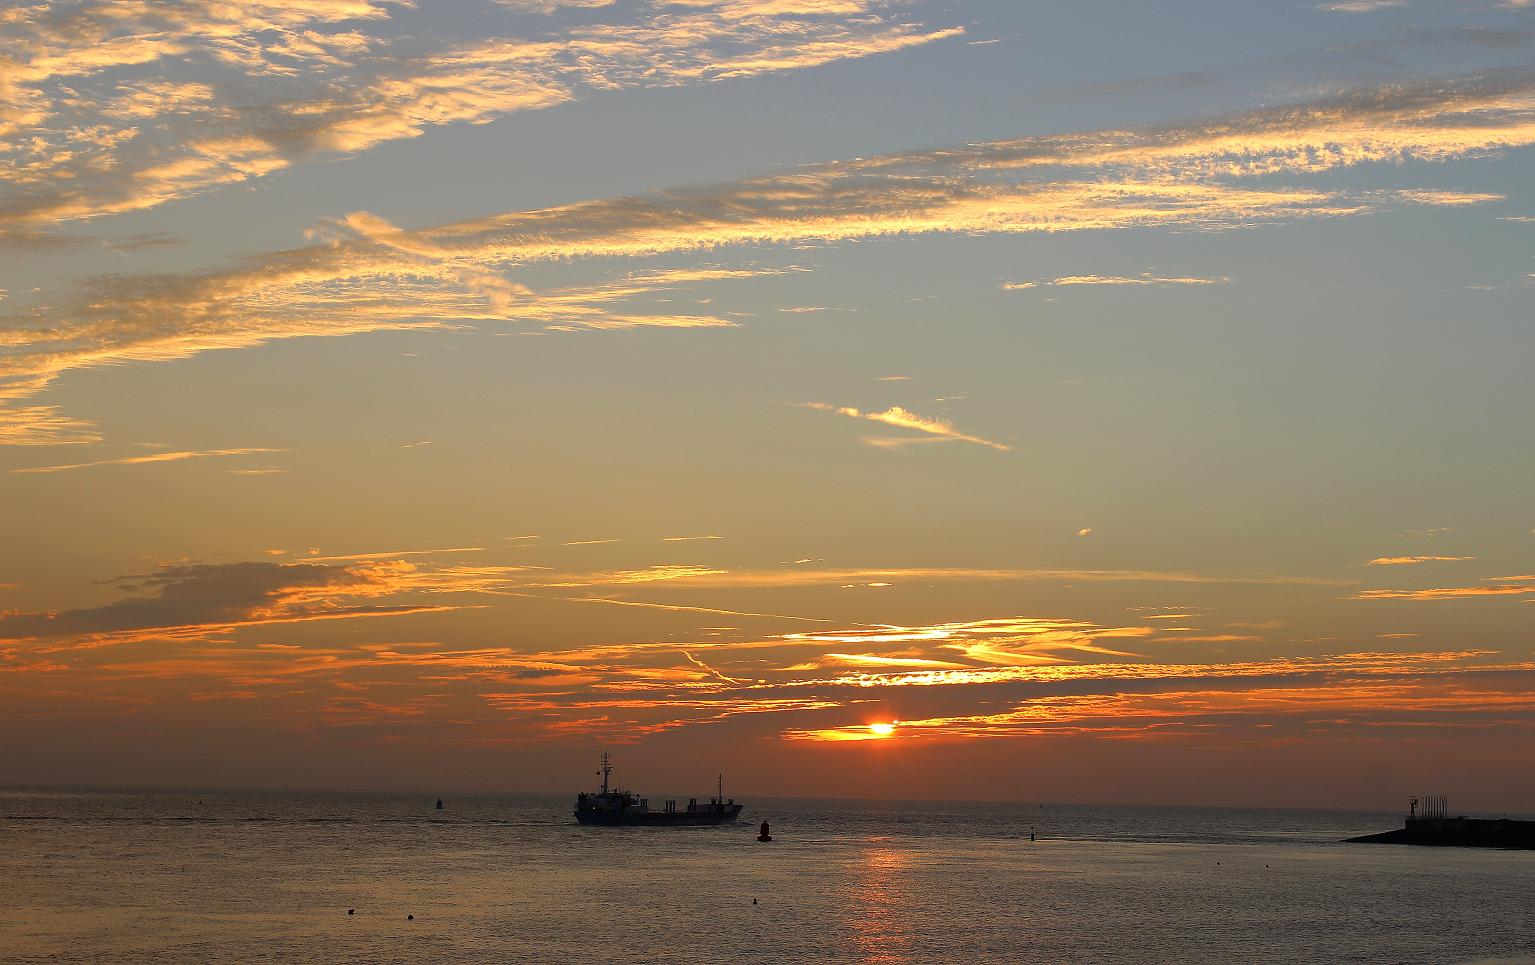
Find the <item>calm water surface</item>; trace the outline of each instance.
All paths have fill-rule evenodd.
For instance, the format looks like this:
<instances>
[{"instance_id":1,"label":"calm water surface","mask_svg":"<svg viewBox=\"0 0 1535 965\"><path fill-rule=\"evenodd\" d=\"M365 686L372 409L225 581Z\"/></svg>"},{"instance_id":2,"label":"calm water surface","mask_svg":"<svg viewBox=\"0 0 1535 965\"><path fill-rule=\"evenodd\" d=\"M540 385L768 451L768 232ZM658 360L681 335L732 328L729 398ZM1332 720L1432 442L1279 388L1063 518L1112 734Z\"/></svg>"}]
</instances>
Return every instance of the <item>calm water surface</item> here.
<instances>
[{"instance_id":1,"label":"calm water surface","mask_svg":"<svg viewBox=\"0 0 1535 965\"><path fill-rule=\"evenodd\" d=\"M7 961L665 962L669 963L1186 962L1535 962L1535 853L1342 845L1339 838L1398 825L1400 815L1339 812L766 800L749 802L742 825L699 829L587 829L573 824L565 797L459 797L438 813L429 797L375 794L139 792L0 790L0 957ZM772 821L775 842L756 843L756 822Z\"/></svg>"}]
</instances>

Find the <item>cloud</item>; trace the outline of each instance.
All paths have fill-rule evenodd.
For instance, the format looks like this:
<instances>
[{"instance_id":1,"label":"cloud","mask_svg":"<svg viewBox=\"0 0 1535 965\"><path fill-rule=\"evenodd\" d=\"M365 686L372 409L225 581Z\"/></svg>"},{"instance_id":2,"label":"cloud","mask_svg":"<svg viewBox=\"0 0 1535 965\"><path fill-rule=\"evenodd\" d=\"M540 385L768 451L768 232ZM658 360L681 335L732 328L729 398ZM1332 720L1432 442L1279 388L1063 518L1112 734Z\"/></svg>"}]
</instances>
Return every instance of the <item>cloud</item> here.
<instances>
[{"instance_id":1,"label":"cloud","mask_svg":"<svg viewBox=\"0 0 1535 965\"><path fill-rule=\"evenodd\" d=\"M409 556L436 556L480 553L485 551L485 547L458 547L452 548L417 550L397 550L373 553L364 553L329 556L309 556L306 562L344 562L387 559L396 559Z\"/></svg>"},{"instance_id":2,"label":"cloud","mask_svg":"<svg viewBox=\"0 0 1535 965\"><path fill-rule=\"evenodd\" d=\"M733 588L838 587L850 584L893 584L959 581L964 582L1065 581L1078 582L1128 582L1271 585L1340 585L1337 581L1308 577L1272 576L1228 576L1169 571L948 567L837 568L753 569L729 570L686 564L668 564L641 569L558 574L525 585L532 587L561 588L615 586L646 584L708 588Z\"/></svg>"},{"instance_id":3,"label":"cloud","mask_svg":"<svg viewBox=\"0 0 1535 965\"><path fill-rule=\"evenodd\" d=\"M1430 562L1451 561L1465 561L1474 560L1476 557L1466 556L1445 556L1423 555L1421 556L1410 556L1382 557L1371 560L1367 565L1412 565Z\"/></svg>"},{"instance_id":4,"label":"cloud","mask_svg":"<svg viewBox=\"0 0 1535 965\"><path fill-rule=\"evenodd\" d=\"M775 711L798 718L781 732L789 740L839 740L866 736L869 720L896 721L894 738L959 739L1086 734L1132 738L1216 733L1251 740L1319 739L1383 727L1498 727L1535 725L1534 663L1500 661L1493 651L1367 652L1243 661L1170 664L1137 657L1133 663L1103 641L1155 633L1150 627L1103 627L1080 621L1014 617L924 626L881 626L787 634L779 638L688 644L652 642L522 654L493 651L390 657L418 664L459 665L480 676L500 673L506 666L523 664L560 675L545 686L530 674L516 677L529 691L498 696L495 704L545 736L621 735L627 723L639 734L716 722L725 714ZM820 652L790 665L764 671L758 653L787 647ZM617 715L593 719L600 709Z\"/></svg>"},{"instance_id":5,"label":"cloud","mask_svg":"<svg viewBox=\"0 0 1535 965\"><path fill-rule=\"evenodd\" d=\"M980 664L1010 666L1066 663L1062 652L1084 653L1124 657L1136 655L1103 646L1101 640L1144 638L1157 632L1156 628L1140 626L1104 627L1081 621L1014 617L916 627L878 626L865 629L802 632L783 635L786 641L837 644L895 644L918 645L941 651L955 651ZM902 660L918 659L917 654L909 650L899 655ZM928 667L936 664L928 660L908 666ZM880 662L865 662L862 666L880 666ZM948 669L972 669L963 665Z\"/></svg>"},{"instance_id":6,"label":"cloud","mask_svg":"<svg viewBox=\"0 0 1535 965\"><path fill-rule=\"evenodd\" d=\"M1338 0L1317 5L1319 10L1331 12L1360 13L1374 12L1379 10L1405 7L1409 5L1408 0Z\"/></svg>"},{"instance_id":7,"label":"cloud","mask_svg":"<svg viewBox=\"0 0 1535 965\"><path fill-rule=\"evenodd\" d=\"M652 298L671 288L704 282L778 274L787 269L636 272L593 285L531 292L451 256L435 258L403 252L399 244L363 242L362 258L324 267L338 248L302 249L273 256L257 269L219 274L142 278L110 276L89 284L72 318L49 328L0 329L0 442L31 444L97 441L94 429L47 406L16 404L39 392L63 371L131 360L169 360L211 350L244 347L276 339L412 329L450 329L473 321L512 320L560 331L632 329L646 327L730 327L735 323L714 316L626 310L623 303Z\"/></svg>"},{"instance_id":8,"label":"cloud","mask_svg":"<svg viewBox=\"0 0 1535 965\"><path fill-rule=\"evenodd\" d=\"M1002 290L1026 290L1046 286L1209 286L1229 283L1231 279L1227 277L1211 278L1185 276L1163 277L1148 273L1135 276L1114 276L1092 275L1063 276L1045 280L1021 282L1006 282L1001 285Z\"/></svg>"},{"instance_id":9,"label":"cloud","mask_svg":"<svg viewBox=\"0 0 1535 965\"><path fill-rule=\"evenodd\" d=\"M1508 583L1489 585L1420 589L1363 589L1349 598L1356 600L1406 600L1435 601L1470 598L1535 595L1535 584Z\"/></svg>"},{"instance_id":10,"label":"cloud","mask_svg":"<svg viewBox=\"0 0 1535 965\"><path fill-rule=\"evenodd\" d=\"M831 623L836 621L826 619L784 614L666 603L618 599L606 597L559 597L566 602L619 606L675 612L700 613L738 617L765 618L777 620L817 623Z\"/></svg>"},{"instance_id":11,"label":"cloud","mask_svg":"<svg viewBox=\"0 0 1535 965\"><path fill-rule=\"evenodd\" d=\"M1249 642L1261 640L1259 636L1248 634L1181 634L1174 638L1167 638L1171 642L1176 642L1180 643L1191 642L1220 643L1239 642ZM1177 628L1163 628L1168 631Z\"/></svg>"},{"instance_id":12,"label":"cloud","mask_svg":"<svg viewBox=\"0 0 1535 965\"><path fill-rule=\"evenodd\" d=\"M91 423L61 414L55 406L21 405L8 407L4 405L5 393L0 390L0 446L88 444L101 441L101 436Z\"/></svg>"},{"instance_id":13,"label":"cloud","mask_svg":"<svg viewBox=\"0 0 1535 965\"><path fill-rule=\"evenodd\" d=\"M256 448L235 448L194 451L180 451L162 452L146 455L94 461L81 463L15 468L9 472L22 474L53 473L106 466L135 465L182 461L194 459L276 453L289 451L284 449ZM259 472L268 472L274 470L255 470Z\"/></svg>"},{"instance_id":14,"label":"cloud","mask_svg":"<svg viewBox=\"0 0 1535 965\"><path fill-rule=\"evenodd\" d=\"M435 50L391 27L391 13L412 4L367 0L137 3L55 0L0 18L0 135L13 149L0 153L0 181L12 189L0 212L0 233L20 237L58 223L150 208L174 199L266 176L314 156L361 151L450 123L482 124L515 113L558 105L595 91L678 85L797 69L895 51L963 34L962 28L932 30L889 18L872 3L657 4L629 8L598 0L526 0L502 4L524 12L582 8L603 15L633 13L635 19L562 25L517 20L519 27L536 27L534 35L439 41ZM185 81L166 79L165 62L194 63L209 80Z\"/></svg>"},{"instance_id":15,"label":"cloud","mask_svg":"<svg viewBox=\"0 0 1535 965\"><path fill-rule=\"evenodd\" d=\"M883 411L868 412L852 407L813 402L801 403L803 407L881 423L901 428L909 429L938 437L943 441L953 441L966 442L1001 451L1011 451L1010 446L961 432L946 420L921 416L900 406L893 406Z\"/></svg>"},{"instance_id":16,"label":"cloud","mask_svg":"<svg viewBox=\"0 0 1535 965\"><path fill-rule=\"evenodd\" d=\"M504 646L450 646L434 641L295 643L251 642L239 631L272 623L418 612L432 604L411 594L507 591L529 575L514 568L441 566L395 560L170 566L116 581L130 596L115 603L55 613L6 614L0 621L0 717L29 714L41 681L68 673L82 710L160 702L238 700L296 726L338 725L422 738L467 725L494 741L633 740L672 730L710 726L741 715L775 715L773 728L789 740L837 740L868 733L869 722L895 723L890 740L946 740L1073 735L1152 740L1168 735L1254 741L1290 741L1367 734L1380 728L1528 728L1535 723L1535 664L1509 660L1492 651L1360 652L1260 660L1169 663L1130 653L1123 642L1156 641L1159 628L1147 625L1111 626L1075 619L1016 616L915 625L857 625L769 635L624 642L541 650ZM54 691L48 705L56 715L74 706Z\"/></svg>"},{"instance_id":17,"label":"cloud","mask_svg":"<svg viewBox=\"0 0 1535 965\"><path fill-rule=\"evenodd\" d=\"M1535 664L1523 663L1488 665L1479 662L1494 654L1486 650L1403 654L1361 653L1328 655L1317 657L1285 657L1259 661L1192 664L1173 664L1148 661L1129 663L1076 663L1062 659L978 667L955 670L898 671L887 673L851 672L832 677L800 679L788 683L758 684L757 688L846 688L862 691L878 688L913 689L990 687L1000 685L1043 684L1057 685L1090 682L1125 690L1135 683L1196 680L1229 682L1267 678L1288 680L1309 678L1319 683L1345 677L1403 677L1460 673L1535 670Z\"/></svg>"},{"instance_id":18,"label":"cloud","mask_svg":"<svg viewBox=\"0 0 1535 965\"><path fill-rule=\"evenodd\" d=\"M593 9L611 6L616 0L493 0L496 4L521 12L551 14L570 9Z\"/></svg>"},{"instance_id":19,"label":"cloud","mask_svg":"<svg viewBox=\"0 0 1535 965\"><path fill-rule=\"evenodd\" d=\"M813 669L830 666L845 666L879 668L917 668L962 669L965 665L939 660L910 656L892 656L869 654L826 653L816 661L802 665L794 669Z\"/></svg>"},{"instance_id":20,"label":"cloud","mask_svg":"<svg viewBox=\"0 0 1535 965\"><path fill-rule=\"evenodd\" d=\"M129 594L125 599L93 607L51 612L0 611L0 642L28 639L54 640L48 650L93 648L152 640L198 641L244 628L276 624L441 612L479 605L472 603L445 603L433 598L467 594L501 594L521 586L537 566L416 564L397 557L475 552L475 547L448 550L408 551L386 555L361 554L290 562L163 564L150 573L120 577L106 582Z\"/></svg>"},{"instance_id":21,"label":"cloud","mask_svg":"<svg viewBox=\"0 0 1535 965\"><path fill-rule=\"evenodd\" d=\"M39 638L86 638L76 643L109 642L139 638L148 632L201 634L243 625L339 618L396 615L442 609L438 606L349 604L345 601L382 596L395 591L398 577L409 572L409 564L374 563L334 566L311 563L254 562L227 564L167 565L149 574L119 578L111 582L135 595L96 607L55 612L9 612L0 614L0 640Z\"/></svg>"},{"instance_id":22,"label":"cloud","mask_svg":"<svg viewBox=\"0 0 1535 965\"><path fill-rule=\"evenodd\" d=\"M1410 189L1391 192L1397 198L1412 203L1431 206L1461 207L1506 200L1505 195L1489 193L1437 190Z\"/></svg>"},{"instance_id":23,"label":"cloud","mask_svg":"<svg viewBox=\"0 0 1535 965\"><path fill-rule=\"evenodd\" d=\"M1371 88L1325 99L1184 125L1027 138L821 164L725 184L501 214L417 230L399 229L363 212L321 227L322 244L264 255L229 271L167 276L112 276L96 279L53 309L0 319L0 408L23 406L43 419L36 431L24 423L0 435L25 439L53 433L88 437L90 430L29 401L64 371L131 360L162 360L282 338L493 323L542 326L554 331L731 326L729 318L685 315L632 305L670 287L744 276L721 268L705 274L658 272L534 293L505 276L519 265L552 260L641 256L755 243L803 244L892 235L1082 231L1134 227L1229 228L1307 218L1351 216L1411 201L1396 193L1334 191L1295 186L1294 179L1363 164L1442 161L1535 143L1535 70L1514 70L1418 84ZM237 137L217 150L260 167L263 154ZM516 61L517 49L475 53L476 63ZM179 161L157 177L174 181L201 164ZM14 414L0 417L0 427L17 424Z\"/></svg>"},{"instance_id":24,"label":"cloud","mask_svg":"<svg viewBox=\"0 0 1535 965\"><path fill-rule=\"evenodd\" d=\"M1468 727L1529 730L1535 726L1535 697L1526 688L1526 678L1515 678L1466 684L1437 680L1316 686L1271 686L1231 690L1214 684L1191 690L1148 694L1132 693L1046 696L1024 701L1005 711L897 720L889 734L873 734L865 723L814 729L791 728L782 735L789 740L828 741L864 740L885 737L904 740L963 740L1080 735L1108 738L1195 737L1220 732L1294 741L1297 737L1332 738L1344 732L1386 727L1410 728L1430 726L1449 732Z\"/></svg>"}]
</instances>

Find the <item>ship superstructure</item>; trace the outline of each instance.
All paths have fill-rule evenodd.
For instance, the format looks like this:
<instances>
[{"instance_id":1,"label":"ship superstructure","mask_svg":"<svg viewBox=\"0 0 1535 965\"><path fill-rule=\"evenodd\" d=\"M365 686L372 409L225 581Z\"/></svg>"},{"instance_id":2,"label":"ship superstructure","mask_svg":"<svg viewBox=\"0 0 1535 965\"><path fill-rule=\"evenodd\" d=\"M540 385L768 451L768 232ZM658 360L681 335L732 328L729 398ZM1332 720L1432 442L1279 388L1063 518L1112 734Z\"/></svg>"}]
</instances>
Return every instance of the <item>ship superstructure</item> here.
<instances>
[{"instance_id":1,"label":"ship superstructure","mask_svg":"<svg viewBox=\"0 0 1535 965\"><path fill-rule=\"evenodd\" d=\"M631 825L660 826L709 825L735 821L745 806L723 796L723 775L718 778L717 795L704 804L699 804L696 798L690 799L685 807L679 807L677 800L665 800L660 810L651 809L648 798L610 785L612 766L610 755L605 753L602 758L602 785L596 793L581 792L578 796L573 815L581 824L610 826Z\"/></svg>"}]
</instances>

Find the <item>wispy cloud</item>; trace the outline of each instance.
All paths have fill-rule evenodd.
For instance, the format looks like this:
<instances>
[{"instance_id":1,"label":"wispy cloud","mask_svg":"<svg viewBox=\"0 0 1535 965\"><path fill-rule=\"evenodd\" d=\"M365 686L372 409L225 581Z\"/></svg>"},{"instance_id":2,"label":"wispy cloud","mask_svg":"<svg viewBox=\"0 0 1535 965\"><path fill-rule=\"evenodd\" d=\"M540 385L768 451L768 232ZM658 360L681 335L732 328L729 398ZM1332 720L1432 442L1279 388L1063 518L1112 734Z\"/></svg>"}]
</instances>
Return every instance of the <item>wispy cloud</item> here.
<instances>
[{"instance_id":1,"label":"wispy cloud","mask_svg":"<svg viewBox=\"0 0 1535 965\"><path fill-rule=\"evenodd\" d=\"M1318 9L1329 12L1360 13L1374 12L1379 10L1405 7L1409 6L1409 0L1337 0L1337 2L1328 2L1319 4Z\"/></svg>"},{"instance_id":2,"label":"wispy cloud","mask_svg":"<svg viewBox=\"0 0 1535 965\"><path fill-rule=\"evenodd\" d=\"M1324 739L1353 731L1432 726L1449 731L1472 727L1517 727L1523 733L1535 726L1535 696L1526 689L1527 673L1497 679L1463 683L1434 679L1399 682L1231 688L1207 681L1196 689L1168 692L1045 696L1022 702L1006 711L898 720L877 729L863 723L816 729L788 729L783 736L791 740L830 741L887 739L964 740L1077 735L1122 739L1193 738L1214 733L1271 740Z\"/></svg>"},{"instance_id":3,"label":"wispy cloud","mask_svg":"<svg viewBox=\"0 0 1535 965\"><path fill-rule=\"evenodd\" d=\"M1507 200L1504 195L1494 193L1417 189L1408 189L1389 192L1395 197L1411 203L1433 206L1450 207L1461 207Z\"/></svg>"},{"instance_id":4,"label":"wispy cloud","mask_svg":"<svg viewBox=\"0 0 1535 965\"><path fill-rule=\"evenodd\" d=\"M1420 555L1418 556L1406 556L1382 557L1370 560L1367 565L1385 566L1390 565L1412 565L1433 562L1453 562L1475 560L1473 556L1456 556Z\"/></svg>"},{"instance_id":5,"label":"wispy cloud","mask_svg":"<svg viewBox=\"0 0 1535 965\"><path fill-rule=\"evenodd\" d=\"M558 574L542 577L529 585L556 587L585 587L651 584L721 588L764 588L879 583L894 584L947 581L990 582L1049 581L1337 586L1347 583L1315 577L1225 575L1172 571L1096 569L943 567L834 568L752 569L731 570L686 564L666 564L641 569Z\"/></svg>"},{"instance_id":6,"label":"wispy cloud","mask_svg":"<svg viewBox=\"0 0 1535 965\"><path fill-rule=\"evenodd\" d=\"M378 604L354 602L393 594L413 569L406 563L356 563L336 566L313 563L252 562L229 564L166 565L149 574L124 577L111 581L132 594L126 599L96 607L58 612L11 612L0 614L0 640L35 638L74 638L75 645L89 646L134 641L152 633L196 638L237 626L362 617L391 616L444 609L438 604Z\"/></svg>"},{"instance_id":7,"label":"wispy cloud","mask_svg":"<svg viewBox=\"0 0 1535 965\"><path fill-rule=\"evenodd\" d=\"M885 5L863 0L834 3L660 3L622 6L590 0L528 0L503 5L540 13L579 6L602 18L572 26L516 20L529 36L439 42L435 49L390 24L392 12L412 4L365 0L253 0L247 3L120 3L113 0L50 0L0 16L0 132L16 150L0 153L0 178L11 190L0 214L0 235L145 208L209 189L259 178L313 156L361 151L450 123L482 124L517 112L546 108L598 91L695 83L801 69L904 49L963 34L963 28L932 29L891 18ZM195 62L212 81L167 80L163 66L168 60Z\"/></svg>"},{"instance_id":8,"label":"wispy cloud","mask_svg":"<svg viewBox=\"0 0 1535 965\"><path fill-rule=\"evenodd\" d=\"M809 664L800 665L805 669L841 666L876 668L961 669L966 665L934 659L910 656L892 656L869 654L826 653L817 660Z\"/></svg>"},{"instance_id":9,"label":"wispy cloud","mask_svg":"<svg viewBox=\"0 0 1535 965\"><path fill-rule=\"evenodd\" d=\"M259 630L272 623L389 616L452 608L431 598L442 593L530 593L529 573L500 566L468 567L371 559L172 566L116 581L128 595L115 603L55 613L9 613L0 618L0 641L41 641L0 648L0 672L22 683L7 690L0 717L25 713L37 679L65 673L98 709L111 699L139 706L171 681L187 701L281 701L281 716L350 727L444 727L471 721L498 740L636 740L646 735L711 725L741 715L773 715L787 740L964 739L1082 734L1129 739L1215 735L1224 740L1291 741L1394 727L1530 727L1535 724L1534 666L1490 651L1356 652L1262 660L1165 662L1134 653L1166 631L1148 623L1117 626L1082 620L1016 616L916 625L877 624L697 640L617 642L550 650L453 646L427 640L387 643L268 643ZM645 602L576 598L576 602L645 606ZM1228 635L1198 631L1189 639L1225 640ZM49 707L60 713L62 695L53 689Z\"/></svg>"},{"instance_id":10,"label":"wispy cloud","mask_svg":"<svg viewBox=\"0 0 1535 965\"><path fill-rule=\"evenodd\" d=\"M225 449L159 452L148 455L135 456L79 463L16 468L9 471L18 474L52 473L108 466L153 464L207 458L277 453L288 451L283 449L259 448L235 448Z\"/></svg>"},{"instance_id":11,"label":"wispy cloud","mask_svg":"<svg viewBox=\"0 0 1535 965\"><path fill-rule=\"evenodd\" d=\"M1403 600L1436 601L1493 597L1526 597L1535 595L1535 583L1507 583L1499 584L1419 589L1366 589L1354 594L1350 599L1361 600Z\"/></svg>"},{"instance_id":12,"label":"wispy cloud","mask_svg":"<svg viewBox=\"0 0 1535 965\"><path fill-rule=\"evenodd\" d=\"M151 207L187 195L267 175L311 156L361 150L453 123L477 124L622 87L670 86L799 69L894 51L962 34L962 28L934 29L894 20L864 0L833 5L696 3L639 6L635 18L562 26L516 21L534 35L450 41L427 51L390 24L392 12L411 5L377 0L304 0L298 3L116 3L111 0L54 1L17 9L0 19L0 131L19 150L0 154L0 175L13 192L0 214L0 234ZM543 13L571 7L626 14L632 10L590 0L533 0L508 6ZM166 81L167 65L194 62L217 81ZM95 97L76 97L82 86Z\"/></svg>"},{"instance_id":13,"label":"wispy cloud","mask_svg":"<svg viewBox=\"0 0 1535 965\"><path fill-rule=\"evenodd\" d=\"M308 556L306 562L344 562L385 559L394 559L413 556L441 556L480 553L485 551L485 547L457 547L453 548L414 550L396 550L380 552L325 556Z\"/></svg>"},{"instance_id":14,"label":"wispy cloud","mask_svg":"<svg viewBox=\"0 0 1535 965\"><path fill-rule=\"evenodd\" d=\"M161 360L281 338L485 323L537 324L557 330L730 326L730 318L650 310L628 304L666 288L737 276L732 274L640 273L623 279L535 293L504 275L516 265L556 259L635 256L754 243L824 243L853 238L926 233L1057 232L1152 226L1227 228L1304 218L1350 216L1416 200L1402 195L1296 187L1293 179L1349 166L1408 160L1437 161L1535 143L1535 71L1519 70L1411 85L1367 89L1315 102L1160 128L1027 138L811 166L764 178L491 216L411 232L361 213L326 226L323 244L258 257L236 270L198 275L100 278L58 308L0 319L0 402L14 406L0 417L0 439L90 438L90 428L28 401L64 371L128 360ZM22 406L38 424L17 419Z\"/></svg>"},{"instance_id":15,"label":"wispy cloud","mask_svg":"<svg viewBox=\"0 0 1535 965\"><path fill-rule=\"evenodd\" d=\"M0 445L19 446L81 445L101 442L101 436L92 423L62 414L54 405L27 405L5 406L7 393L0 387ZM0 372L4 372L4 355L0 352ZM19 396L24 398L29 392L24 384ZM4 376L0 374L0 386L4 386Z\"/></svg>"},{"instance_id":16,"label":"wispy cloud","mask_svg":"<svg viewBox=\"0 0 1535 965\"><path fill-rule=\"evenodd\" d=\"M1145 273L1135 276L1116 276L1094 275L1063 276L1045 280L1018 282L1003 282L1001 289L1011 291L1060 286L1103 286L1107 287L1124 286L1209 286L1229 283L1231 279L1227 277L1210 278L1187 276L1177 276L1165 277Z\"/></svg>"},{"instance_id":17,"label":"wispy cloud","mask_svg":"<svg viewBox=\"0 0 1535 965\"><path fill-rule=\"evenodd\" d=\"M611 6L616 0L494 0L492 1L504 7L523 12L545 14L552 14L568 9L593 9Z\"/></svg>"},{"instance_id":18,"label":"wispy cloud","mask_svg":"<svg viewBox=\"0 0 1535 965\"><path fill-rule=\"evenodd\" d=\"M129 593L125 600L94 607L56 612L8 612L0 615L0 641L33 638L52 640L50 651L118 645L152 639L194 641L264 625L438 612L480 605L482 598L526 597L579 603L810 622L827 622L815 617L643 599L549 596L549 589L761 589L952 582L1083 581L1178 583L1291 583L1308 581L1285 578L1225 578L1182 573L1058 570L993 570L960 568L808 569L737 571L674 563L641 569L561 575L530 566L444 564L436 558L483 552L478 546L310 556L300 561L164 565L149 573L108 581ZM1130 651L1105 641L1150 638L1167 630L1150 626L1103 627L1081 622L1012 618L924 627L885 626L786 634L765 643L735 643L728 646L821 647L830 653L848 654L853 646L863 655L953 663L951 651L982 664L1016 665L1059 662L1064 652L1130 657ZM929 647L931 652L871 653L869 647ZM697 648L720 647L721 643L698 643Z\"/></svg>"},{"instance_id":19,"label":"wispy cloud","mask_svg":"<svg viewBox=\"0 0 1535 965\"><path fill-rule=\"evenodd\" d=\"M944 441L966 442L1001 451L1011 451L1011 446L959 431L947 420L922 416L900 406L894 406L882 411L864 411L854 407L815 402L802 403L803 407L912 430L936 437Z\"/></svg>"}]
</instances>

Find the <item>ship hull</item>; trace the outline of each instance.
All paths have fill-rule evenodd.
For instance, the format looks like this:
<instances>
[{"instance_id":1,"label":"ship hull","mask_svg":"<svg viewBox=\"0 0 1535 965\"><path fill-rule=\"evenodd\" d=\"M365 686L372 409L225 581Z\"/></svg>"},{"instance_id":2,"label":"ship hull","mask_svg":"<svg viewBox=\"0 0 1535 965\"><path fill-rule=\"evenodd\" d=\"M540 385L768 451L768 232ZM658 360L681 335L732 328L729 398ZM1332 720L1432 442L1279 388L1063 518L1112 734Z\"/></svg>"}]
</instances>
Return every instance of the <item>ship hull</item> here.
<instances>
[{"instance_id":1,"label":"ship hull","mask_svg":"<svg viewBox=\"0 0 1535 965\"><path fill-rule=\"evenodd\" d=\"M637 826L662 827L705 826L734 823L740 812L740 807L722 812L654 812L621 814L577 813L576 818L580 824L591 826Z\"/></svg>"}]
</instances>

